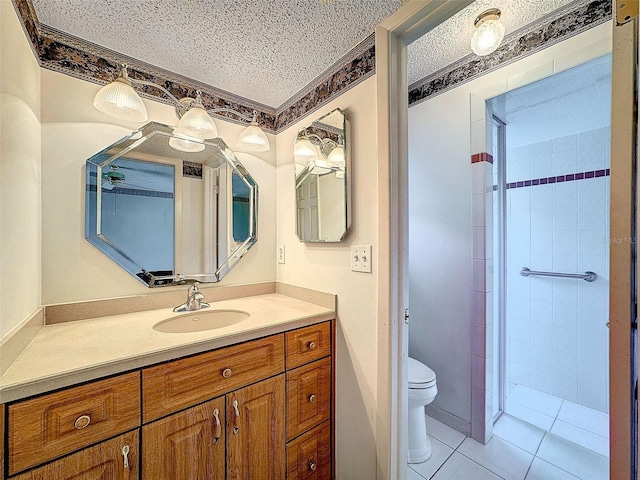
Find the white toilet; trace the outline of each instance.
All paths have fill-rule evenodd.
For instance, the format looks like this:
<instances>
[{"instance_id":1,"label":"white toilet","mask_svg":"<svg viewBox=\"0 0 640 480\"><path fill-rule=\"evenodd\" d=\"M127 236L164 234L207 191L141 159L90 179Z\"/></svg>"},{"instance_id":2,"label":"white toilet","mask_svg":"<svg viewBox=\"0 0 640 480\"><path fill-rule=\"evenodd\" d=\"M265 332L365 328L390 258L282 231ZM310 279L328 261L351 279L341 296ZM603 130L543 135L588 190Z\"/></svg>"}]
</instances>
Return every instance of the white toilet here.
<instances>
[{"instance_id":1,"label":"white toilet","mask_svg":"<svg viewBox=\"0 0 640 480\"><path fill-rule=\"evenodd\" d=\"M432 453L431 444L427 435L426 430L425 406L432 402L437 394L436 377L435 373L430 368L409 356L408 361L408 443L409 447L408 456L408 463L421 463L429 459Z\"/></svg>"}]
</instances>

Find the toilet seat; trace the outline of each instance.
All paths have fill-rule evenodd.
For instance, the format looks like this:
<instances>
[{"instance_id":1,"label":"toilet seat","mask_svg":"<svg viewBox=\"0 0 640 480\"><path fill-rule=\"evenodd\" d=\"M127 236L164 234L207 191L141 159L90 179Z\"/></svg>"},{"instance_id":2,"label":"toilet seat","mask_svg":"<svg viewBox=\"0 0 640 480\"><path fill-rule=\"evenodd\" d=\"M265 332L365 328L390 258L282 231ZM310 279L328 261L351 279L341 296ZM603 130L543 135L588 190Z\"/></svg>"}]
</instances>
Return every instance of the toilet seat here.
<instances>
[{"instance_id":1,"label":"toilet seat","mask_svg":"<svg viewBox=\"0 0 640 480\"><path fill-rule=\"evenodd\" d=\"M433 387L436 383L436 375L434 371L422 363L410 357L408 359L408 383L410 389L423 389Z\"/></svg>"}]
</instances>

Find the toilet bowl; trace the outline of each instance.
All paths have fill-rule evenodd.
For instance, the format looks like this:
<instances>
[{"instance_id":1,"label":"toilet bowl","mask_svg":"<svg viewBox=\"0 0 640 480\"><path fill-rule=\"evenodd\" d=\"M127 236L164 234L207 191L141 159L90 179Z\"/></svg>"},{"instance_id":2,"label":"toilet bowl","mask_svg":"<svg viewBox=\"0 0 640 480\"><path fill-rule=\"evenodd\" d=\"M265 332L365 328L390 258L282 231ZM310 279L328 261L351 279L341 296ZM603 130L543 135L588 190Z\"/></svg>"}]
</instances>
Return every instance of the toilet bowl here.
<instances>
[{"instance_id":1,"label":"toilet bowl","mask_svg":"<svg viewBox=\"0 0 640 480\"><path fill-rule=\"evenodd\" d=\"M436 377L435 373L430 368L409 356L408 361L408 443L409 447L408 456L408 463L421 463L429 459L431 455L431 444L427 435L426 428L425 406L432 402L437 394Z\"/></svg>"}]
</instances>

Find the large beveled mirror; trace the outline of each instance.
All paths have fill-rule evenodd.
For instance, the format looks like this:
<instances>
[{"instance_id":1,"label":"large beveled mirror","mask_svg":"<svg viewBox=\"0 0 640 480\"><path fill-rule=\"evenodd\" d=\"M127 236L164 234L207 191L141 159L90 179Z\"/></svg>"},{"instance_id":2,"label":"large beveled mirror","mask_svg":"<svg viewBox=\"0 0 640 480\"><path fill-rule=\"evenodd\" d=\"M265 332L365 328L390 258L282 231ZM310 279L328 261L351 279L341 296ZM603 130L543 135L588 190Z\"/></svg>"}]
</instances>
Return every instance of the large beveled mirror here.
<instances>
[{"instance_id":1,"label":"large beveled mirror","mask_svg":"<svg viewBox=\"0 0 640 480\"><path fill-rule=\"evenodd\" d=\"M150 287L178 284L193 281L218 283L256 241L257 217L257 184L222 139L201 141L173 135L173 127L151 122L88 159L86 163L86 200L85 237L95 246L125 270Z\"/></svg>"},{"instance_id":2,"label":"large beveled mirror","mask_svg":"<svg viewBox=\"0 0 640 480\"><path fill-rule=\"evenodd\" d=\"M294 144L296 207L296 233L301 242L341 242L350 227L350 163L348 129L348 122L343 111L337 108L298 131Z\"/></svg>"}]
</instances>

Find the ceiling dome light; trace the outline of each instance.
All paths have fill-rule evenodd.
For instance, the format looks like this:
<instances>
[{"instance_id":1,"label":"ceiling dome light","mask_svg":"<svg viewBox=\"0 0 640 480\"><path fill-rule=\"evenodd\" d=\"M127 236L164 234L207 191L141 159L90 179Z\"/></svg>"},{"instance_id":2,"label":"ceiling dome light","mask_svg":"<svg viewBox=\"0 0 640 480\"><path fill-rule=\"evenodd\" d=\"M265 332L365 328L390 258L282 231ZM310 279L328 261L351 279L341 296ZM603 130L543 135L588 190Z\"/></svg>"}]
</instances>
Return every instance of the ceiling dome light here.
<instances>
[{"instance_id":1,"label":"ceiling dome light","mask_svg":"<svg viewBox=\"0 0 640 480\"><path fill-rule=\"evenodd\" d=\"M178 130L180 129L174 129L173 134L174 136L169 139L169 144L173 149L184 152L189 153L195 153L203 151L205 149L205 145L199 139L185 135Z\"/></svg>"},{"instance_id":2,"label":"ceiling dome light","mask_svg":"<svg viewBox=\"0 0 640 480\"><path fill-rule=\"evenodd\" d=\"M203 106L200 92L198 92L197 97L187 112L182 115L178 125L178 130L184 135L200 139L209 139L216 138L218 134L217 128L213 120Z\"/></svg>"},{"instance_id":3,"label":"ceiling dome light","mask_svg":"<svg viewBox=\"0 0 640 480\"><path fill-rule=\"evenodd\" d=\"M475 20L474 25L476 28L471 40L471 48L474 53L479 56L485 56L495 51L503 40L505 33L505 28L499 20L501 13L500 9L494 8L481 13Z\"/></svg>"},{"instance_id":4,"label":"ceiling dome light","mask_svg":"<svg viewBox=\"0 0 640 480\"><path fill-rule=\"evenodd\" d=\"M309 163L318 159L318 153L316 148L307 137L301 137L295 142L294 151L294 155L296 163L301 163L305 165Z\"/></svg>"},{"instance_id":5,"label":"ceiling dome light","mask_svg":"<svg viewBox=\"0 0 640 480\"><path fill-rule=\"evenodd\" d=\"M257 111L253 110L253 118L249 126L242 131L238 139L237 144L238 148L255 152L264 152L269 151L270 147L269 141L266 135L257 122Z\"/></svg>"},{"instance_id":6,"label":"ceiling dome light","mask_svg":"<svg viewBox=\"0 0 640 480\"><path fill-rule=\"evenodd\" d=\"M132 86L132 82L129 80L126 66L122 67L122 75L112 82L101 88L95 96L93 104L96 109L110 116L121 119L136 122L143 122L147 120L148 116L146 108L142 100Z\"/></svg>"}]
</instances>

